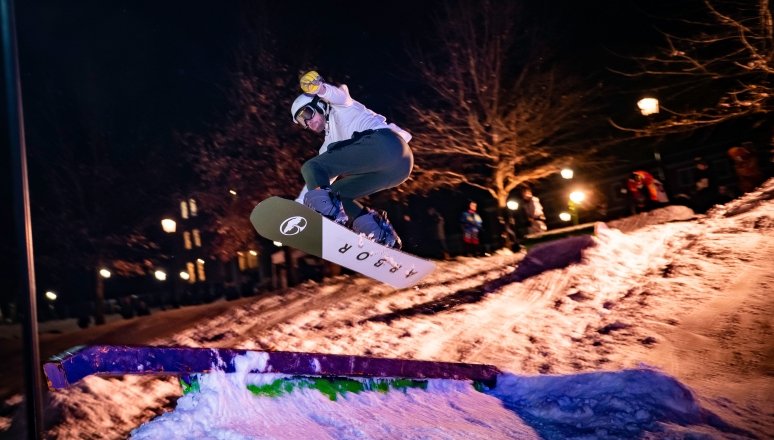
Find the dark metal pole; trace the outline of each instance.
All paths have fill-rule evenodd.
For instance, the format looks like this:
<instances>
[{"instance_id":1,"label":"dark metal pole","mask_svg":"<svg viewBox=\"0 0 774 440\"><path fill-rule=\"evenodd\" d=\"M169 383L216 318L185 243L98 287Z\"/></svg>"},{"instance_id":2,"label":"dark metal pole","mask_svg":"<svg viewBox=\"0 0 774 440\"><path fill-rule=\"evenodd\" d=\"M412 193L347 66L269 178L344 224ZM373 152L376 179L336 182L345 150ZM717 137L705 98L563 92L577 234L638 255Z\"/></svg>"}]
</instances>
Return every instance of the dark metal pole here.
<instances>
[{"instance_id":1,"label":"dark metal pole","mask_svg":"<svg viewBox=\"0 0 774 440\"><path fill-rule=\"evenodd\" d=\"M23 336L25 350L24 363L26 399L27 428L28 438L42 438L42 419L43 421L41 367L38 336L35 279L32 234L23 114L21 87L18 64L18 57L13 0L0 0L0 28L2 32L3 59L6 88L9 139L12 161L11 165L14 190L14 209L19 251L25 251L19 263L21 291L19 297L22 304L21 311L24 315Z\"/></svg>"}]
</instances>

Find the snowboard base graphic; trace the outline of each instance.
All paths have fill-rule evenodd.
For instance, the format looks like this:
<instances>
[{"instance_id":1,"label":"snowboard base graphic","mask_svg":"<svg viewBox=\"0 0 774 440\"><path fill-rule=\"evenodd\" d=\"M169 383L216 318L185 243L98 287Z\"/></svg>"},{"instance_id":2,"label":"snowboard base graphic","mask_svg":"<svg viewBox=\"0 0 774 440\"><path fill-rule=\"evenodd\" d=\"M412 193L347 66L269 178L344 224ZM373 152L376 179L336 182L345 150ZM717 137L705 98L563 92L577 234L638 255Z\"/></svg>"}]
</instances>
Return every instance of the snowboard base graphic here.
<instances>
[{"instance_id":1,"label":"snowboard base graphic","mask_svg":"<svg viewBox=\"0 0 774 440\"><path fill-rule=\"evenodd\" d=\"M277 197L272 197L259 203L252 212L250 218L251 222L259 234L266 238L271 239L355 271L369 277L397 288L405 288L415 285L434 270L435 263L398 250L383 246L328 219L316 212L297 202Z\"/></svg>"}]
</instances>

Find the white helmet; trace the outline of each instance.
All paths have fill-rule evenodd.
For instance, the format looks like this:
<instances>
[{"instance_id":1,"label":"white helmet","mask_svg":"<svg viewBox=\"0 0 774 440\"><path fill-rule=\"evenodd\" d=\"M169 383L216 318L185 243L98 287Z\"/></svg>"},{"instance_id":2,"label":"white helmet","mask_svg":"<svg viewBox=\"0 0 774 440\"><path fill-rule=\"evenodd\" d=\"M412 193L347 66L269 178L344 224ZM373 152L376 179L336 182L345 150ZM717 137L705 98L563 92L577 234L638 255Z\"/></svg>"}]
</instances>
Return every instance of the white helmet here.
<instances>
[{"instance_id":1,"label":"white helmet","mask_svg":"<svg viewBox=\"0 0 774 440\"><path fill-rule=\"evenodd\" d=\"M291 114L294 123L298 123L296 117L299 111L304 107L308 105L311 106L325 116L327 116L328 104L320 99L318 95L302 94L293 101L291 108Z\"/></svg>"}]
</instances>

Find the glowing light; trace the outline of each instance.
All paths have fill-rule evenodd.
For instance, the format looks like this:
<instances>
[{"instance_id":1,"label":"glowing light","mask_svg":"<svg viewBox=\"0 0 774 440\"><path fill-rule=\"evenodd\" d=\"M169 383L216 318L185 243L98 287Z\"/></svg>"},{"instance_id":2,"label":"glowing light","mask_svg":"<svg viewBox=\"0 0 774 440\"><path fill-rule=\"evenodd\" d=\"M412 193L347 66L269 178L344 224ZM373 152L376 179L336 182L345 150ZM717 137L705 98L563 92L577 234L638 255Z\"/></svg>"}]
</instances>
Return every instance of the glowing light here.
<instances>
[{"instance_id":1,"label":"glowing light","mask_svg":"<svg viewBox=\"0 0 774 440\"><path fill-rule=\"evenodd\" d=\"M161 281L165 281L167 278L167 273L162 270L157 270L154 272L154 276L157 280Z\"/></svg>"},{"instance_id":2,"label":"glowing light","mask_svg":"<svg viewBox=\"0 0 774 440\"><path fill-rule=\"evenodd\" d=\"M185 271L181 271L179 274L179 277L184 280L188 280L190 279L190 275L189 273Z\"/></svg>"},{"instance_id":3,"label":"glowing light","mask_svg":"<svg viewBox=\"0 0 774 440\"><path fill-rule=\"evenodd\" d=\"M508 209L513 211L518 209L519 205L517 201L515 200L508 200L506 205Z\"/></svg>"},{"instance_id":4,"label":"glowing light","mask_svg":"<svg viewBox=\"0 0 774 440\"><path fill-rule=\"evenodd\" d=\"M165 218L161 220L161 222L162 228L164 232L169 233L174 233L176 230L176 222L172 219L168 218Z\"/></svg>"},{"instance_id":5,"label":"glowing light","mask_svg":"<svg viewBox=\"0 0 774 440\"><path fill-rule=\"evenodd\" d=\"M103 268L99 270L99 275L104 278L107 279L111 277L112 275L111 271L105 268Z\"/></svg>"},{"instance_id":6,"label":"glowing light","mask_svg":"<svg viewBox=\"0 0 774 440\"><path fill-rule=\"evenodd\" d=\"M573 170L568 168L563 168L560 173L562 178L567 179L572 179L574 175L574 171Z\"/></svg>"},{"instance_id":7,"label":"glowing light","mask_svg":"<svg viewBox=\"0 0 774 440\"><path fill-rule=\"evenodd\" d=\"M273 244L277 247L281 247L284 245L281 242L277 241L273 241Z\"/></svg>"},{"instance_id":8,"label":"glowing light","mask_svg":"<svg viewBox=\"0 0 774 440\"><path fill-rule=\"evenodd\" d=\"M252 250L251 251L250 249L249 254L253 256L257 256L259 254L256 251Z\"/></svg>"},{"instance_id":9,"label":"glowing light","mask_svg":"<svg viewBox=\"0 0 774 440\"><path fill-rule=\"evenodd\" d=\"M657 98L645 97L647 98L640 99L637 103L637 105L643 115L647 116L653 114L659 113L659 102Z\"/></svg>"},{"instance_id":10,"label":"glowing light","mask_svg":"<svg viewBox=\"0 0 774 440\"><path fill-rule=\"evenodd\" d=\"M583 191L577 190L570 193L569 198L573 203L578 204L579 204L585 200L586 195Z\"/></svg>"},{"instance_id":11,"label":"glowing light","mask_svg":"<svg viewBox=\"0 0 774 440\"><path fill-rule=\"evenodd\" d=\"M237 192L235 190L231 189L229 190L229 194L233 195L231 196L236 196L237 194Z\"/></svg>"},{"instance_id":12,"label":"glowing light","mask_svg":"<svg viewBox=\"0 0 774 440\"><path fill-rule=\"evenodd\" d=\"M53 301L57 299L57 295L55 292L51 291L46 291L45 294L46 299Z\"/></svg>"},{"instance_id":13,"label":"glowing light","mask_svg":"<svg viewBox=\"0 0 774 440\"><path fill-rule=\"evenodd\" d=\"M566 222L571 220L572 218L571 214L570 214L566 212L561 212L559 215L560 220Z\"/></svg>"}]
</instances>

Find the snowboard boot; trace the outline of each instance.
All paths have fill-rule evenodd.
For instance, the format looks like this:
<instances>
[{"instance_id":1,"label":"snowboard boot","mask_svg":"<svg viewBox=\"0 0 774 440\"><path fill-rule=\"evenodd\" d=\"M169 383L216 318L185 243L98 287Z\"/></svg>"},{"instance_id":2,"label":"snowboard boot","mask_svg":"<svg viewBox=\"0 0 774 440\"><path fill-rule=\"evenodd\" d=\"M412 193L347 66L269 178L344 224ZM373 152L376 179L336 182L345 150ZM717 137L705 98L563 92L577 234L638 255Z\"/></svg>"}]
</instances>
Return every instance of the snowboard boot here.
<instances>
[{"instance_id":1,"label":"snowboard boot","mask_svg":"<svg viewBox=\"0 0 774 440\"><path fill-rule=\"evenodd\" d=\"M303 200L305 205L331 220L345 226L349 219L344 209L341 201L337 194L332 192L328 188L309 190L305 195Z\"/></svg>"},{"instance_id":2,"label":"snowboard boot","mask_svg":"<svg viewBox=\"0 0 774 440\"><path fill-rule=\"evenodd\" d=\"M353 221L352 230L357 233L362 234L378 243L391 248L400 249L403 244L391 224L387 218L384 212L379 213L369 208L367 213L359 216Z\"/></svg>"}]
</instances>

